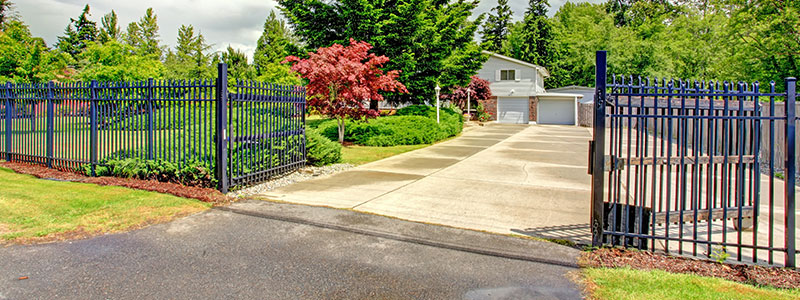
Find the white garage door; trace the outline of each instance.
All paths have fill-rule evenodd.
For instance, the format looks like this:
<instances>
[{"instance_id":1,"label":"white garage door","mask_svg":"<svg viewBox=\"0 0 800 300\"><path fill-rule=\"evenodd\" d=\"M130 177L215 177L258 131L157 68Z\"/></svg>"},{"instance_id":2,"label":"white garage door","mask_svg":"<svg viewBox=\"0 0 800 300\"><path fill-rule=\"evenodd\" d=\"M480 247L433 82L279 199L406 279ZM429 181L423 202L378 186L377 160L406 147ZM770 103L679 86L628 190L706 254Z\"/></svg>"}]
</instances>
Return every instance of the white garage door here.
<instances>
[{"instance_id":1,"label":"white garage door","mask_svg":"<svg viewBox=\"0 0 800 300\"><path fill-rule=\"evenodd\" d=\"M524 124L528 124L529 120L529 97L498 97L498 103L497 107L498 111L498 122L503 123Z\"/></svg>"},{"instance_id":2,"label":"white garage door","mask_svg":"<svg viewBox=\"0 0 800 300\"><path fill-rule=\"evenodd\" d=\"M574 98L560 99L544 99L540 98L538 106L538 124L551 124L574 125L575 119L575 105Z\"/></svg>"}]
</instances>

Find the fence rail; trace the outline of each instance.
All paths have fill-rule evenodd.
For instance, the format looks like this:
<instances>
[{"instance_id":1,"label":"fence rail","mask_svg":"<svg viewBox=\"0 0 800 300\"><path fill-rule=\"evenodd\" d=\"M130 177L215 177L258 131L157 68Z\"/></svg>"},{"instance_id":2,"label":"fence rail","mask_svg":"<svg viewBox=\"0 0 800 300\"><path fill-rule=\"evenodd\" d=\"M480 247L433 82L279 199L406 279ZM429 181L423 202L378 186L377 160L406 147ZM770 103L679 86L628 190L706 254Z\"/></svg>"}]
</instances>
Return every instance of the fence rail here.
<instances>
[{"instance_id":1,"label":"fence rail","mask_svg":"<svg viewBox=\"0 0 800 300\"><path fill-rule=\"evenodd\" d=\"M762 88L758 83L694 82L613 76L608 83L605 73L605 51L597 55L596 97L594 107L594 134L591 171L592 175L592 228L594 245L615 245L709 258L730 255L735 261L796 267L796 160L796 92L794 78L787 79L785 93L777 93L774 82ZM776 113L779 102L785 102L786 114ZM780 139L787 141L778 150L776 141ZM775 174L785 174L782 180Z\"/></svg>"},{"instance_id":2,"label":"fence rail","mask_svg":"<svg viewBox=\"0 0 800 300\"><path fill-rule=\"evenodd\" d=\"M29 83L0 85L0 159L40 164L63 170L74 170L87 166L94 176L97 167L105 165L109 160L133 158L169 161L181 166L191 163L201 163L213 170L230 169L231 174L216 172L220 190L227 191L228 187L253 183L300 167L305 160L305 139L304 132L305 90L301 87L249 82L240 82L231 88L237 91L228 95L227 72L220 72L218 80L153 80L126 82ZM234 140L222 133L225 129L238 132ZM254 172L262 175L240 180L241 174ZM229 155L217 156L222 144ZM228 122L218 123L221 111ZM275 158L278 153L292 158ZM218 69L227 70L222 63Z\"/></svg>"}]
</instances>

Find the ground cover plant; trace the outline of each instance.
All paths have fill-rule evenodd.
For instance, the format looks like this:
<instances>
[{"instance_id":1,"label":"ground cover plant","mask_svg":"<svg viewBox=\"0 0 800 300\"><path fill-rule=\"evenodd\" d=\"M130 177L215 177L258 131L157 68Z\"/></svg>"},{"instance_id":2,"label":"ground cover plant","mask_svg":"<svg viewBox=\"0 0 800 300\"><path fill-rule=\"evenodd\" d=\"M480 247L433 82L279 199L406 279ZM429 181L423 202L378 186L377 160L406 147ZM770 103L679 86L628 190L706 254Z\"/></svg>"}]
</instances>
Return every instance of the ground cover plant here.
<instances>
[{"instance_id":1,"label":"ground cover plant","mask_svg":"<svg viewBox=\"0 0 800 300\"><path fill-rule=\"evenodd\" d=\"M166 222L176 217L195 213L207 209L212 204L165 194L143 191L114 186L103 186L92 184L39 179L29 175L19 174L9 169L0 167L0 243L21 243L58 240L74 237L83 237L97 234L122 231L137 228L147 224Z\"/></svg>"}]
</instances>

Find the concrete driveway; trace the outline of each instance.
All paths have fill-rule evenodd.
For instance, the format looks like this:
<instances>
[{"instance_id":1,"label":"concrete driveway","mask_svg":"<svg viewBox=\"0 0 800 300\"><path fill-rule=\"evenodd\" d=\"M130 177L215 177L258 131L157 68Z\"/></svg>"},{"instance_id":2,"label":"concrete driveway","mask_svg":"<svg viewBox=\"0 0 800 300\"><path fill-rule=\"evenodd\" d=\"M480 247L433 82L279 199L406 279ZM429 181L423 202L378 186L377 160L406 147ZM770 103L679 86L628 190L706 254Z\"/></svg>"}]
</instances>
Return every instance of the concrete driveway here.
<instances>
[{"instance_id":1,"label":"concrete driveway","mask_svg":"<svg viewBox=\"0 0 800 300\"><path fill-rule=\"evenodd\" d=\"M587 173L588 141L592 135L587 128L569 126L519 125L494 125L471 128L458 138L422 149L368 164L334 175L292 185L263 195L270 199L298 203L343 208L417 221L505 234L512 233L544 237L568 239L579 242L589 241L589 209L590 177Z\"/></svg>"}]
</instances>

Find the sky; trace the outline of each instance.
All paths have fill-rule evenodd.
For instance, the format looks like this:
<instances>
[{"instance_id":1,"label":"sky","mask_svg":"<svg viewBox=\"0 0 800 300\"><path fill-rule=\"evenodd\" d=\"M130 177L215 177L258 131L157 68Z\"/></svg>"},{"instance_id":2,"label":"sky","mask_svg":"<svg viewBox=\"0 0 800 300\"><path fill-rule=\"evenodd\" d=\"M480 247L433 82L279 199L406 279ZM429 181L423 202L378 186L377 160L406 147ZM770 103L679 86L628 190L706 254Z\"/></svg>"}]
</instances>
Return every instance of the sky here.
<instances>
[{"instance_id":1,"label":"sky","mask_svg":"<svg viewBox=\"0 0 800 300\"><path fill-rule=\"evenodd\" d=\"M215 51L219 51L231 46L246 53L250 58L254 52L257 40L261 34L263 24L270 11L277 8L277 2L272 0L126 0L12 0L18 13L31 30L33 35L43 37L49 45L53 45L69 23L69 18L77 18L86 4L90 5L91 19L99 24L102 16L113 9L118 15L120 27L124 30L128 23L139 20L148 7L152 7L157 15L162 44L170 47L174 47L180 25L192 25L202 33ZM528 0L509 0L509 4L513 12L515 21L521 19L528 4ZM488 12L497 4L496 0L488 0L480 3L473 15ZM550 16L568 0L550 0ZM593 2L598 3L604 0L570 0L574 2Z\"/></svg>"}]
</instances>

